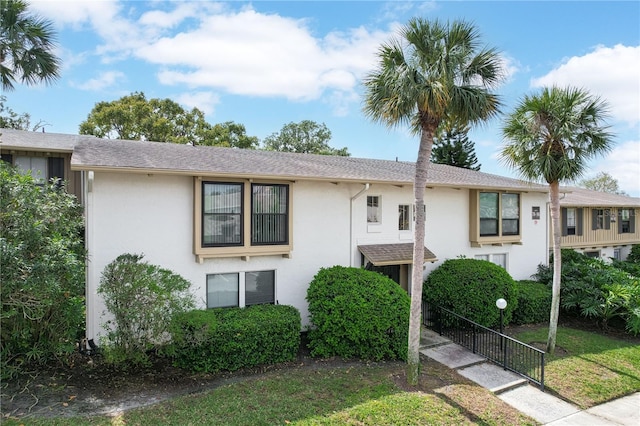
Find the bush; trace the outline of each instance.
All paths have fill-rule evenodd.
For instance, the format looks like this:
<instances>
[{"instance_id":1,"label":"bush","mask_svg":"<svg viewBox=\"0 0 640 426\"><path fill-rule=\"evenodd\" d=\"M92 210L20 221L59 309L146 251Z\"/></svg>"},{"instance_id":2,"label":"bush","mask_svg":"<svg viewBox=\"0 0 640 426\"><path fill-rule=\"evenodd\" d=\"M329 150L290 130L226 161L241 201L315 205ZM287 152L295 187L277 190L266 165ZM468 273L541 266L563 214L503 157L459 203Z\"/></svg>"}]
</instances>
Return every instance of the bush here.
<instances>
[{"instance_id":1,"label":"bush","mask_svg":"<svg viewBox=\"0 0 640 426\"><path fill-rule=\"evenodd\" d=\"M487 327L493 327L499 325L500 313L496 306L496 300L503 297L508 303L504 313L504 324L510 323L513 312L518 305L515 282L505 269L489 261L463 258L447 260L428 275L423 287L423 300L427 303L445 308Z\"/></svg>"},{"instance_id":2,"label":"bush","mask_svg":"<svg viewBox=\"0 0 640 426\"><path fill-rule=\"evenodd\" d=\"M410 300L406 292L395 282L382 274L357 268L336 266L319 270L310 284L307 293L307 298L312 326L308 333L309 347L313 356L328 357L335 356L373 360L390 359L399 359L406 360L407 353Z\"/></svg>"},{"instance_id":3,"label":"bush","mask_svg":"<svg viewBox=\"0 0 640 426\"><path fill-rule=\"evenodd\" d=\"M550 311L552 296L551 289L546 285L537 281L524 280L520 281L516 281L516 286L518 297L518 306L513 312L512 323L520 325L523 324L533 324L537 323L548 322L550 317Z\"/></svg>"},{"instance_id":4,"label":"bush","mask_svg":"<svg viewBox=\"0 0 640 426\"><path fill-rule=\"evenodd\" d=\"M605 330L614 319L624 321L627 331L633 334L640 334L640 282L637 276L630 274L627 270L634 270L631 263L624 267L619 263L608 264L599 259L594 259L570 249L562 249L561 289L561 306L563 310L596 319ZM550 286L552 282L552 264L549 266L539 265L536 277Z\"/></svg>"},{"instance_id":5,"label":"bush","mask_svg":"<svg viewBox=\"0 0 640 426\"><path fill-rule=\"evenodd\" d=\"M300 313L295 307L283 305L256 305L245 308L222 308L184 312L174 318L171 329L173 344L174 365L197 372L235 371L239 369L294 360L299 352L301 323Z\"/></svg>"},{"instance_id":6,"label":"bush","mask_svg":"<svg viewBox=\"0 0 640 426\"><path fill-rule=\"evenodd\" d=\"M0 369L2 377L10 377L21 365L43 363L74 351L77 339L82 336L84 328L84 289L85 253L82 236L83 232L82 208L74 196L67 193L63 185L51 183L40 187L30 175L20 173L11 166L0 160L0 286L2 309L0 317Z\"/></svg>"},{"instance_id":7,"label":"bush","mask_svg":"<svg viewBox=\"0 0 640 426\"><path fill-rule=\"evenodd\" d=\"M640 244L636 244L631 247L631 249L630 254L627 256L626 261L631 263L640 264Z\"/></svg>"},{"instance_id":8,"label":"bush","mask_svg":"<svg viewBox=\"0 0 640 426\"><path fill-rule=\"evenodd\" d=\"M169 327L173 316L194 307L193 297L188 291L191 284L180 276L168 270L142 261L143 255L133 254L123 254L106 266L103 272L98 291L103 296L105 305L112 317L104 325L107 335L101 340L106 361L124 366L148 365L150 361L150 353L168 340Z\"/></svg>"}]
</instances>

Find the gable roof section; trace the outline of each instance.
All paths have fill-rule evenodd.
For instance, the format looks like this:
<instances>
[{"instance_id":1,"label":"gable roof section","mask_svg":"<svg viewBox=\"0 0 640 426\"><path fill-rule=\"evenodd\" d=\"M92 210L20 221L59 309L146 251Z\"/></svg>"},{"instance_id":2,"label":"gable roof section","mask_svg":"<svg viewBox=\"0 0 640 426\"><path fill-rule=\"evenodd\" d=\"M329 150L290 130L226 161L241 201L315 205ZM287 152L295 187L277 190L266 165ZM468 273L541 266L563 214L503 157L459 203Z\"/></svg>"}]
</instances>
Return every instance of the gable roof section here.
<instances>
[{"instance_id":1,"label":"gable roof section","mask_svg":"<svg viewBox=\"0 0 640 426\"><path fill-rule=\"evenodd\" d=\"M560 200L560 205L566 207L631 207L636 208L640 207L640 198L608 193L604 192L591 190L577 187L562 187L561 191L567 191Z\"/></svg>"},{"instance_id":2,"label":"gable roof section","mask_svg":"<svg viewBox=\"0 0 640 426\"><path fill-rule=\"evenodd\" d=\"M294 180L314 180L338 182L377 183L408 185L413 183L415 164L408 162L268 151L202 146L181 145L165 143L99 139L79 142L72 157L72 168L76 170L103 170L151 173L167 173L188 175L245 178L258 177ZM431 164L428 176L428 186L487 188L498 188L508 190L546 192L548 187L519 180L445 165Z\"/></svg>"},{"instance_id":3,"label":"gable roof section","mask_svg":"<svg viewBox=\"0 0 640 426\"><path fill-rule=\"evenodd\" d=\"M11 129L0 128L0 150L5 151L13 150L22 151L26 150L40 152L72 153L74 148L80 141L87 140L100 140L93 136L73 135L54 133L33 132Z\"/></svg>"}]
</instances>

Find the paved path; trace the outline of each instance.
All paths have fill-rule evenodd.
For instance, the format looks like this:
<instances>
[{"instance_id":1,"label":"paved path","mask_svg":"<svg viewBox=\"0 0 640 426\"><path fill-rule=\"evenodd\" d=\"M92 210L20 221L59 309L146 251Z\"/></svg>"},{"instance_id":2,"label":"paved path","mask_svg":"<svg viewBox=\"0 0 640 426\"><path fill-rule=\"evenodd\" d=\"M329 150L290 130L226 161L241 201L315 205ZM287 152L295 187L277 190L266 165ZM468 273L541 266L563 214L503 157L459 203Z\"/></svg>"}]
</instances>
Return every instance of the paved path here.
<instances>
[{"instance_id":1,"label":"paved path","mask_svg":"<svg viewBox=\"0 0 640 426\"><path fill-rule=\"evenodd\" d=\"M530 385L527 380L492 363L430 330L422 330L421 353L434 360L456 370L462 375L495 393L500 399L544 425L563 426L617 426L621 425L640 426L640 392L584 410L540 390L539 387Z\"/></svg>"}]
</instances>

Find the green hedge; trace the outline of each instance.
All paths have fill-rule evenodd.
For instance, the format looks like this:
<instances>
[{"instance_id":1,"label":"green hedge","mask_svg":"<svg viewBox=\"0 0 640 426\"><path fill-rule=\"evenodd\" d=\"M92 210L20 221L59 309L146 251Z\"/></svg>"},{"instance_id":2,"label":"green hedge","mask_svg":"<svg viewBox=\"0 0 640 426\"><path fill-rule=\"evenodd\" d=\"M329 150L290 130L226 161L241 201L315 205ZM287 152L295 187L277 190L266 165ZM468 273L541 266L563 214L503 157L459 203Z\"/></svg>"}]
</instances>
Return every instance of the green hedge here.
<instances>
[{"instance_id":1,"label":"green hedge","mask_svg":"<svg viewBox=\"0 0 640 426\"><path fill-rule=\"evenodd\" d=\"M512 322L519 325L524 324L532 324L545 322L549 322L552 294L551 289L545 284L529 280L516 281L516 285L518 296L518 307L513 312Z\"/></svg>"},{"instance_id":2,"label":"green hedge","mask_svg":"<svg viewBox=\"0 0 640 426\"><path fill-rule=\"evenodd\" d=\"M389 359L399 359L406 360L407 354L408 330L410 299L406 292L395 282L382 274L357 268L335 266L321 269L310 283L307 294L311 325L308 335L311 355L325 357L336 356L374 360Z\"/></svg>"},{"instance_id":3,"label":"green hedge","mask_svg":"<svg viewBox=\"0 0 640 426\"><path fill-rule=\"evenodd\" d=\"M172 326L173 350L176 366L198 372L234 371L243 368L295 360L300 346L301 318L298 310L292 306L282 305L258 305L245 308L226 308L190 311L177 316L174 320Z\"/></svg>"},{"instance_id":4,"label":"green hedge","mask_svg":"<svg viewBox=\"0 0 640 426\"><path fill-rule=\"evenodd\" d=\"M496 306L496 299L503 298L508 302L504 314L505 325L510 323L513 312L518 305L515 282L505 269L489 261L464 258L447 260L428 275L423 287L423 300L430 304L437 305L452 311L484 326L489 327L498 326L500 319L500 313Z\"/></svg>"}]
</instances>

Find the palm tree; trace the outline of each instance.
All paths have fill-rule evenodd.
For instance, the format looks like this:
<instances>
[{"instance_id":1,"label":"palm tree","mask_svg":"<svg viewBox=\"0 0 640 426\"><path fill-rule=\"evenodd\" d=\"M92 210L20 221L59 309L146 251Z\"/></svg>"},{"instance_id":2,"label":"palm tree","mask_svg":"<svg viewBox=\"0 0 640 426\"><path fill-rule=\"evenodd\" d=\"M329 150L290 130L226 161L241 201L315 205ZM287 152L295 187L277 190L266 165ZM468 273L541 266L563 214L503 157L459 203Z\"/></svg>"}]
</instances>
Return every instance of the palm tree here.
<instances>
[{"instance_id":1,"label":"palm tree","mask_svg":"<svg viewBox=\"0 0 640 426\"><path fill-rule=\"evenodd\" d=\"M0 0L0 75L3 91L9 91L14 89L14 82L20 80L23 84L32 85L42 82L50 83L59 77L60 59L51 52L56 44L51 22L27 14L27 3L21 0Z\"/></svg>"},{"instance_id":2,"label":"palm tree","mask_svg":"<svg viewBox=\"0 0 640 426\"><path fill-rule=\"evenodd\" d=\"M517 170L523 178L533 181L547 181L550 190L551 217L553 237L553 270L552 301L547 348L547 352L554 353L555 347L559 308L561 280L561 259L560 240L561 236L559 184L563 181L572 181L582 176L589 160L598 155L608 152L612 146L612 136L603 124L608 112L608 107L605 102L581 89L552 87L543 89L539 95L525 96L518 105L513 113L507 117L502 132L507 142L501 151L501 158L507 165Z\"/></svg>"},{"instance_id":3,"label":"palm tree","mask_svg":"<svg viewBox=\"0 0 640 426\"><path fill-rule=\"evenodd\" d=\"M413 132L420 135L420 141L414 179L415 226L411 293L411 307L408 343L408 362L407 379L409 384L417 385L419 370L419 353L424 256L425 224L425 209L424 196L427 180L427 173L436 129L443 120L449 118L473 124L497 115L500 105L497 95L490 93L489 89L499 83L502 77L499 55L495 49L480 47L478 30L473 25L460 20L449 23L413 18L400 31L399 36L381 46L378 53L379 62L376 69L364 78L365 92L364 113L374 121L393 127L408 125Z\"/></svg>"}]
</instances>

